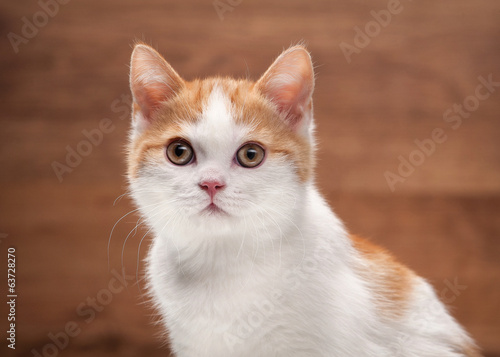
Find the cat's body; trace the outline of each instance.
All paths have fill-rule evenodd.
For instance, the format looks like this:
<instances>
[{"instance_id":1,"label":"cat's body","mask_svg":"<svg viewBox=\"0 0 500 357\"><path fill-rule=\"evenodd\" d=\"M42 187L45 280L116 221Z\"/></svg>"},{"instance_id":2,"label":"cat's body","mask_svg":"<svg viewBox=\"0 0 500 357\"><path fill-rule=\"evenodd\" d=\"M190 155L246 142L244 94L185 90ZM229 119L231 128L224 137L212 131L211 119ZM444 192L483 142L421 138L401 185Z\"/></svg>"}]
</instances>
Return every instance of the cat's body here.
<instances>
[{"instance_id":1,"label":"cat's body","mask_svg":"<svg viewBox=\"0 0 500 357\"><path fill-rule=\"evenodd\" d=\"M132 58L131 86L134 97L134 122L129 160L129 177L133 196L156 235L148 259L148 276L153 299L169 332L172 349L177 356L403 356L428 357L479 356L472 341L441 304L429 284L396 261L385 251L361 239L350 236L319 194L313 180L312 93L314 82L310 57L301 46L292 47L281 56L258 82L213 78L202 81L184 82L155 51L145 45L137 45Z\"/></svg>"}]
</instances>

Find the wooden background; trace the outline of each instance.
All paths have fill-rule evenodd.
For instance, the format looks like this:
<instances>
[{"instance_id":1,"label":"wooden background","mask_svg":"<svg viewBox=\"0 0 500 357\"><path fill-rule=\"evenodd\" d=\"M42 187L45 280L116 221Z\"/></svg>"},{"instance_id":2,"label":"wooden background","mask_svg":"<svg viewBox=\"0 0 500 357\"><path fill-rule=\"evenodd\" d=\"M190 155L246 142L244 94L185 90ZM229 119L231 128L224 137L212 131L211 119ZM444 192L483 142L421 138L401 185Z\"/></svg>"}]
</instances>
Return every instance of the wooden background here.
<instances>
[{"instance_id":1,"label":"wooden background","mask_svg":"<svg viewBox=\"0 0 500 357\"><path fill-rule=\"evenodd\" d=\"M17 349L9 352L2 332L0 355L91 356L164 356L169 354L157 337L160 332L141 293L142 282L136 283L136 265L141 276L148 240L139 246L146 229L126 237L139 219L133 213L118 221L134 207L126 197L113 202L126 191L124 153L129 114L123 105L128 95L127 71L132 42L137 38L156 46L185 79L217 74L257 78L283 49L303 39L309 45L317 70L315 105L319 144L318 181L321 190L352 232L363 235L390 249L405 263L432 282L438 292L449 297L454 315L471 333L489 356L500 356L500 86L477 106L455 131L442 114L474 93L480 75L500 82L500 2L495 0L401 0L402 10L348 62L339 46L343 42L353 45L356 25L363 29L373 18L370 12L387 9L388 0L354 1L244 0L219 17L211 1L125 0L113 2L89 0L67 2L44 21L38 2L0 2L1 51L0 56L1 127L0 134L0 231L1 279L0 330L6 332L5 259L8 246L17 248ZM416 148L415 140L428 139L435 128L442 128L447 139L392 192L383 176L387 170L397 173L400 154L406 159ZM113 129L60 182L52 168L54 162L65 164L67 147L75 149L85 140L84 131L96 129L105 117L111 120ZM129 277L126 289L110 295L108 285L113 276L108 269L108 238L117 221L110 243L110 268L120 272L122 263ZM20 44L16 54L7 34L22 35L23 17L32 22L34 15L40 26L36 35ZM68 327L79 331L66 341L61 332ZM62 350L51 348L51 336L58 336ZM456 280L462 288L451 294L448 285Z\"/></svg>"}]
</instances>

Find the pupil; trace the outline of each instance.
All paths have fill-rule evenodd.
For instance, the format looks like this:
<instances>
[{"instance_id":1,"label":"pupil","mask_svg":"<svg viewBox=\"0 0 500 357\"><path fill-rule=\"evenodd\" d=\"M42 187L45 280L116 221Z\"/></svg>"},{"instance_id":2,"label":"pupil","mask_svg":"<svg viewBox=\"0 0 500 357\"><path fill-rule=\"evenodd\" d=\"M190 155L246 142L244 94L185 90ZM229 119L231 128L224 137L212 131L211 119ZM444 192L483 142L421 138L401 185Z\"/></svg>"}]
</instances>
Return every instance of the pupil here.
<instances>
[{"instance_id":1,"label":"pupil","mask_svg":"<svg viewBox=\"0 0 500 357\"><path fill-rule=\"evenodd\" d=\"M183 156L183 155L186 150L185 146L179 145L175 148L174 152L177 157L179 157Z\"/></svg>"},{"instance_id":2,"label":"pupil","mask_svg":"<svg viewBox=\"0 0 500 357\"><path fill-rule=\"evenodd\" d=\"M254 149L248 149L246 155L249 160L254 160L257 154L256 150Z\"/></svg>"}]
</instances>

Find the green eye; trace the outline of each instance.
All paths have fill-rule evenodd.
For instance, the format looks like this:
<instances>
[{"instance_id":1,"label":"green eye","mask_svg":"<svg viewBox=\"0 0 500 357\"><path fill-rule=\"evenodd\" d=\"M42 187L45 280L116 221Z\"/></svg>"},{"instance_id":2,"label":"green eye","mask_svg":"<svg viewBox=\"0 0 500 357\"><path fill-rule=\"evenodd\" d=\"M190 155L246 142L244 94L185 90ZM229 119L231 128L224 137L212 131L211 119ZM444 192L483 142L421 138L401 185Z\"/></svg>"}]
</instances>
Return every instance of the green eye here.
<instances>
[{"instance_id":1,"label":"green eye","mask_svg":"<svg viewBox=\"0 0 500 357\"><path fill-rule=\"evenodd\" d=\"M243 167L248 168L252 168L258 166L263 160L265 156L265 152L263 148L257 144L253 143L248 143L241 147L238 151L236 155L237 162Z\"/></svg>"},{"instance_id":2,"label":"green eye","mask_svg":"<svg viewBox=\"0 0 500 357\"><path fill-rule=\"evenodd\" d=\"M190 145L186 142L182 140L177 140L170 143L167 148L166 153L168 158L173 164L178 165L185 165L191 162L194 156L194 151Z\"/></svg>"}]
</instances>

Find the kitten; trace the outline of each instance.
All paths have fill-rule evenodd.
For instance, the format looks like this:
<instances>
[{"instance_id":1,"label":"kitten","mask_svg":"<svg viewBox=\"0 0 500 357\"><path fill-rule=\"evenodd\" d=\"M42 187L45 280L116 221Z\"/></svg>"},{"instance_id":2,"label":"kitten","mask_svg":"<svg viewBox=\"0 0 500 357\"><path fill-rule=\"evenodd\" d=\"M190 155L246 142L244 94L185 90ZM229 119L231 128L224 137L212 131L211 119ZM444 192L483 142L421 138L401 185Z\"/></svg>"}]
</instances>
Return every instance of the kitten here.
<instances>
[{"instance_id":1,"label":"kitten","mask_svg":"<svg viewBox=\"0 0 500 357\"><path fill-rule=\"evenodd\" d=\"M480 356L475 344L449 314L428 283L397 261L386 251L362 239L350 235L319 194L314 182L314 150L312 96L314 85L314 73L309 53L303 46L294 46L283 52L257 82L217 77L187 82L151 47L139 43L132 53L130 82L133 99L133 121L128 161L128 174L132 195L155 235L148 258L149 290L168 331L172 349L177 356L404 356L427 357Z\"/></svg>"}]
</instances>

